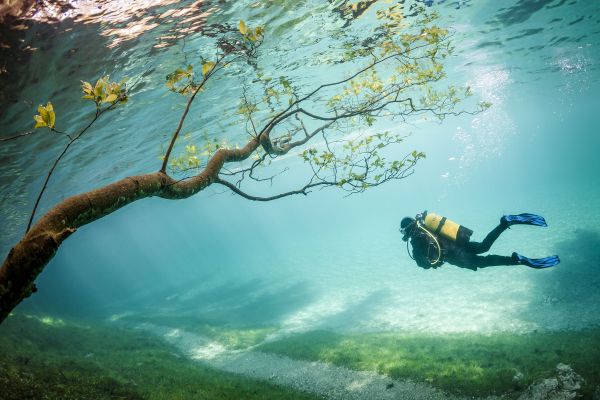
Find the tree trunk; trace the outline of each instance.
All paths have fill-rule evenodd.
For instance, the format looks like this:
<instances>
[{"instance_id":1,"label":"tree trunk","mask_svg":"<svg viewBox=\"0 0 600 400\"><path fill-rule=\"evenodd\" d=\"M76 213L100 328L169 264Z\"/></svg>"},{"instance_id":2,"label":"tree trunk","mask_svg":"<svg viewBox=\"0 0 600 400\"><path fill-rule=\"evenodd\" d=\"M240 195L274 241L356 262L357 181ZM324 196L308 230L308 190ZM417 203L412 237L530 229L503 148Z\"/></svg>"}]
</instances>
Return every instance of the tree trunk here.
<instances>
[{"instance_id":1,"label":"tree trunk","mask_svg":"<svg viewBox=\"0 0 600 400\"><path fill-rule=\"evenodd\" d=\"M198 175L186 180L176 181L165 173L159 172L125 178L101 188L67 198L44 215L8 254L0 269L0 324L21 301L36 291L34 281L54 255L62 242L80 227L107 215L128 204L137 200L154 196L170 199L181 199L189 197L206 188L216 180L223 165L227 162L243 161L259 146L259 138L253 138L242 149L221 149L212 156L203 170Z\"/></svg>"},{"instance_id":2,"label":"tree trunk","mask_svg":"<svg viewBox=\"0 0 600 400\"><path fill-rule=\"evenodd\" d=\"M102 188L68 198L53 208L37 222L15 247L11 249L0 270L0 324L12 310L24 299L36 291L34 281L54 255L61 243L81 226L100 218L136 200L147 197L159 195L172 179L163 174L155 173L145 175L126 178Z\"/></svg>"}]
</instances>

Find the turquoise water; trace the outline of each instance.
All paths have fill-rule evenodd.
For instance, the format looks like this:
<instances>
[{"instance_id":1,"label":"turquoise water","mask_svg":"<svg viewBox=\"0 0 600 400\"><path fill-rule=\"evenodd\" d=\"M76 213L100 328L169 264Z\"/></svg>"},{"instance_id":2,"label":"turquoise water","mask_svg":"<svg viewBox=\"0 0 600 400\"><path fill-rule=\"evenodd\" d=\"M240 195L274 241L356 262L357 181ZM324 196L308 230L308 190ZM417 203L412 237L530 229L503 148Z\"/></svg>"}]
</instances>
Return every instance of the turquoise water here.
<instances>
[{"instance_id":1,"label":"turquoise water","mask_svg":"<svg viewBox=\"0 0 600 400\"><path fill-rule=\"evenodd\" d=\"M475 98L493 103L491 109L474 116L451 117L440 123L421 120L380 122L382 129L411 134L398 151L404 154L415 149L428 154L410 177L350 196L334 188L265 203L251 202L220 188L211 188L185 200L147 199L134 203L81 229L64 243L36 282L40 291L22 303L15 312L97 320L146 321L183 329L190 322L237 328L270 327L274 339L318 329L343 333L392 332L427 334L557 331L596 328L600 323L600 230L599 127L600 123L600 3L596 1L518 0L502 1L431 1L441 15L441 25L451 28L456 51L446 64L449 84L472 86ZM36 105L52 100L60 129L82 126L92 111L80 102L80 80L93 80L104 74L135 81L128 104L109 114L72 148L53 176L37 216L62 199L130 175L155 171L184 107L183 99L165 89L163 77L209 47L206 28L216 24L236 24L241 19L267 28L258 63L268 74L285 75L307 88L339 78L353 68L330 63L339 55L339 32L372 25L376 19L368 12L356 19L340 19L341 1L140 2L106 2L100 11L80 2L65 20L49 22L40 14L21 31L3 29L4 41L19 44L3 51L1 135L5 137L30 129ZM494 267L474 272L446 264L438 270L420 270L408 256L397 229L401 218L426 210L438 212L474 230L478 241L507 213L534 212L546 216L549 228L518 226L504 233L491 253L508 255L515 251L535 258L558 253L563 261L555 269L539 271L519 266ZM64 144L61 138L44 132L0 145L0 253L5 254L22 236L32 207L47 170ZM244 132L236 113L242 80L249 74L237 70L208 87L193 109L183 131L198 139L205 135L243 144ZM249 187L254 194L270 195L303 182L301 173L293 172L269 185ZM299 167L299 156L280 161L284 167Z\"/></svg>"}]
</instances>

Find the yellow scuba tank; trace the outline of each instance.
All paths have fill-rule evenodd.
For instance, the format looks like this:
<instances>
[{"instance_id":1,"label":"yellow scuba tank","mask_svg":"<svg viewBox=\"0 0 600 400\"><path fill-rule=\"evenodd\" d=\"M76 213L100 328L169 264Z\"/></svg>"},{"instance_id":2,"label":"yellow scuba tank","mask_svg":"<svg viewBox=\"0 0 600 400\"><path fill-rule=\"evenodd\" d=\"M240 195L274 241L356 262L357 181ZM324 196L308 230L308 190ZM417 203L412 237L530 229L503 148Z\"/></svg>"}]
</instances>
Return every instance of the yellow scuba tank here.
<instances>
[{"instance_id":1,"label":"yellow scuba tank","mask_svg":"<svg viewBox=\"0 0 600 400\"><path fill-rule=\"evenodd\" d=\"M425 212L423 218L423 224L428 230L436 235L440 235L450 240L460 243L465 243L469 241L473 231L453 221L447 219L447 218L434 213L429 213Z\"/></svg>"}]
</instances>

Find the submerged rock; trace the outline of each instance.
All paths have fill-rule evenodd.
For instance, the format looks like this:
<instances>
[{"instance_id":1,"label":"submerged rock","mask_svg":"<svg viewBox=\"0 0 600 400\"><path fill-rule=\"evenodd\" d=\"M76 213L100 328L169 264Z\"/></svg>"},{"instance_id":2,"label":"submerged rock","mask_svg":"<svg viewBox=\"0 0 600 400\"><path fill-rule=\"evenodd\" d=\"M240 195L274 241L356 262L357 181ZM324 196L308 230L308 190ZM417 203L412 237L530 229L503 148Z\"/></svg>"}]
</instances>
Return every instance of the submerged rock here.
<instances>
[{"instance_id":1,"label":"submerged rock","mask_svg":"<svg viewBox=\"0 0 600 400\"><path fill-rule=\"evenodd\" d=\"M565 400L574 399L580 397L578 393L584 383L584 379L579 375L573 371L571 367L567 365L559 363L556 368L557 377L545 379L532 384L528 387L518 400Z\"/></svg>"},{"instance_id":2,"label":"submerged rock","mask_svg":"<svg viewBox=\"0 0 600 400\"><path fill-rule=\"evenodd\" d=\"M595 390L593 396L592 400L600 400L600 386L597 386Z\"/></svg>"}]
</instances>

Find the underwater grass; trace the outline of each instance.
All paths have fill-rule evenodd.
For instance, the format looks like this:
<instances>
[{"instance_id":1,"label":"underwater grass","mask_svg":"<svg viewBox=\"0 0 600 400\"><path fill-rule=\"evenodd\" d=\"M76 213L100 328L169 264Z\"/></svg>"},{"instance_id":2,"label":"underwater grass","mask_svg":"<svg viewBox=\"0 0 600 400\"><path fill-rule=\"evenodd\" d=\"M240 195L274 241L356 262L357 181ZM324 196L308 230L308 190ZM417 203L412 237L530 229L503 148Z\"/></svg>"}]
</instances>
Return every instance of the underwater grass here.
<instances>
[{"instance_id":1,"label":"underwater grass","mask_svg":"<svg viewBox=\"0 0 600 400\"><path fill-rule=\"evenodd\" d=\"M323 361L357 370L373 370L396 379L408 378L416 381L427 382L439 388L455 394L478 396L487 396L493 394L515 394L537 380L555 376L556 365L561 362L569 365L587 381L582 394L591 399L595 387L600 384L600 330L594 330L515 334L504 333L491 335L465 334L440 335L383 333L342 334L325 331L314 331L259 345L256 350L279 354L298 359ZM514 379L519 372L523 378Z\"/></svg>"},{"instance_id":2,"label":"underwater grass","mask_svg":"<svg viewBox=\"0 0 600 400\"><path fill-rule=\"evenodd\" d=\"M316 399L316 397L263 382L228 373L217 371L182 357L177 350L160 340L139 332L132 332L102 325L80 325L54 318L11 315L0 327L0 386L2 399L153 399L265 399Z\"/></svg>"},{"instance_id":3,"label":"underwater grass","mask_svg":"<svg viewBox=\"0 0 600 400\"><path fill-rule=\"evenodd\" d=\"M228 348L234 350L247 349L263 342L270 335L278 331L279 328L275 326L261 326L257 327L239 326L228 326L212 324L200 319L196 319L192 317L183 319L179 316L154 316L146 318L138 316L121 319L124 321L132 324L142 323L150 323L162 326L175 326L188 332L196 334L215 341Z\"/></svg>"}]
</instances>

